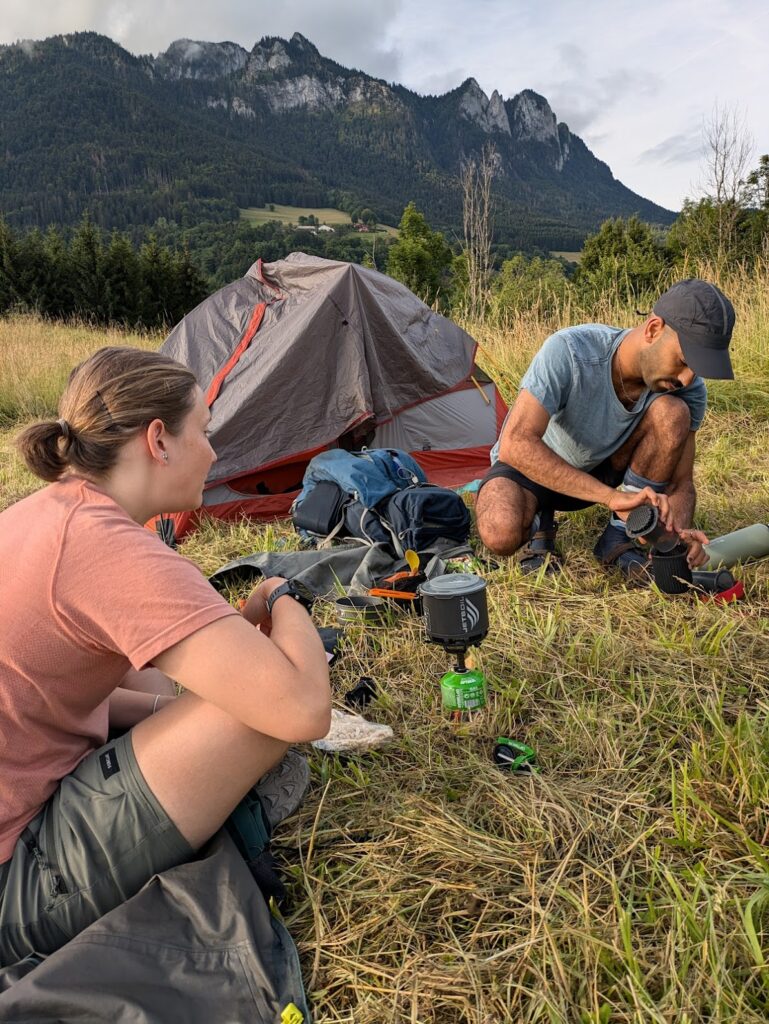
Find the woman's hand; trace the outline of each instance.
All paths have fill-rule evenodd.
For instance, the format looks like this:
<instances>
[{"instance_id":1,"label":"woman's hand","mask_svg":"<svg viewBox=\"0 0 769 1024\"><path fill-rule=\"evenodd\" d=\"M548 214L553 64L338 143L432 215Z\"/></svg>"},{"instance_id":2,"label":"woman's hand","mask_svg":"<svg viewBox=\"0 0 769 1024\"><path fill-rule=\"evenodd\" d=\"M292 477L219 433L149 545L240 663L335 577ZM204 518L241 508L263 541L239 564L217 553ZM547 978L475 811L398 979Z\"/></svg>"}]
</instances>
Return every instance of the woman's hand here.
<instances>
[{"instance_id":1,"label":"woman's hand","mask_svg":"<svg viewBox=\"0 0 769 1024\"><path fill-rule=\"evenodd\" d=\"M269 635L271 623L267 610L266 602L272 592L286 581L282 578L276 576L263 579L253 591L241 609L241 613L245 619L253 625L258 627L265 635Z\"/></svg>"},{"instance_id":2,"label":"woman's hand","mask_svg":"<svg viewBox=\"0 0 769 1024\"><path fill-rule=\"evenodd\" d=\"M678 534L682 542L687 545L688 550L687 555L687 560L691 569L695 569L705 565L708 561L708 555L703 549L703 545L707 544L709 541L706 535L702 531L690 529L678 530Z\"/></svg>"}]
</instances>

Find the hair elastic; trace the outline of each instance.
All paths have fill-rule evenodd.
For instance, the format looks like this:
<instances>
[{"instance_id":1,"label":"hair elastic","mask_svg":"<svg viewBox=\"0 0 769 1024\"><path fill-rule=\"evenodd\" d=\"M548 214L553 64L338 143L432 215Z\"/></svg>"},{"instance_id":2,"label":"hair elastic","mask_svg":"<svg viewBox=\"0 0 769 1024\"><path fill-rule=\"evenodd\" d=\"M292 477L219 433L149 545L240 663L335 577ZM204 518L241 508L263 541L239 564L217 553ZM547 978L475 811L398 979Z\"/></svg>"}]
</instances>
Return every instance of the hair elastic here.
<instances>
[{"instance_id":1,"label":"hair elastic","mask_svg":"<svg viewBox=\"0 0 769 1024\"><path fill-rule=\"evenodd\" d=\"M69 443L72 437L72 432L69 424L65 418L61 418L57 420L57 422L62 432L62 436L65 442Z\"/></svg>"}]
</instances>

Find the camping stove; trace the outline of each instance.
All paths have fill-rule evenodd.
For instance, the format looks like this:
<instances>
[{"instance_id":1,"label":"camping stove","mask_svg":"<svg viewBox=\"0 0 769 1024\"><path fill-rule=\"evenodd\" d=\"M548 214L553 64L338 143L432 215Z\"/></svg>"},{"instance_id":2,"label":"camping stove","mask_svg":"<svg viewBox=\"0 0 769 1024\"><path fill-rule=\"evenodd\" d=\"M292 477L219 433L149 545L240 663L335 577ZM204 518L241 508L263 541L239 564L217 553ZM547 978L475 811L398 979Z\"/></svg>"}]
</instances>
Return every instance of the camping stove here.
<instances>
[{"instance_id":1,"label":"camping stove","mask_svg":"<svg viewBox=\"0 0 769 1024\"><path fill-rule=\"evenodd\" d=\"M466 666L466 653L470 646L478 646L488 633L488 615L485 580L473 574L448 574L425 582L418 587L423 604L427 641L441 645L449 653L456 656L455 668L441 678L442 706L454 716L486 707L486 680L481 672Z\"/></svg>"}]
</instances>

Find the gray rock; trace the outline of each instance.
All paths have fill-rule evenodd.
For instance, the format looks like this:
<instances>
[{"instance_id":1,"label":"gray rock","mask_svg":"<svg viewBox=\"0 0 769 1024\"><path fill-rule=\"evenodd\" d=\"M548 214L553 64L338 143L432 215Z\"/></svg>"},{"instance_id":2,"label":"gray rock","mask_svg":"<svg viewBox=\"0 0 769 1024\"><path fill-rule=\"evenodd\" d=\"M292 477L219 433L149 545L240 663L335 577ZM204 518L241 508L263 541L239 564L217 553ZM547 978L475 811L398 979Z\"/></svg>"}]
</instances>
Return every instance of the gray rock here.
<instances>
[{"instance_id":1,"label":"gray rock","mask_svg":"<svg viewBox=\"0 0 769 1024\"><path fill-rule=\"evenodd\" d=\"M302 75L297 77L282 79L276 82L261 84L256 87L266 100L272 113L281 113L302 107L312 110L333 110L345 104L346 98L342 79L324 81L312 75Z\"/></svg>"},{"instance_id":2,"label":"gray rock","mask_svg":"<svg viewBox=\"0 0 769 1024\"><path fill-rule=\"evenodd\" d=\"M511 99L513 135L515 139L524 143L534 142L542 144L551 150L553 165L557 171L561 171L570 151L568 130L565 125L561 126L566 132L561 132L555 116L546 99L532 90L525 90Z\"/></svg>"},{"instance_id":3,"label":"gray rock","mask_svg":"<svg viewBox=\"0 0 769 1024\"><path fill-rule=\"evenodd\" d=\"M471 78L467 82L459 103L459 113L467 119L477 124L486 132L491 133L498 130L510 136L511 132L509 121L502 98L496 89L489 100L475 79Z\"/></svg>"},{"instance_id":4,"label":"gray rock","mask_svg":"<svg viewBox=\"0 0 769 1024\"><path fill-rule=\"evenodd\" d=\"M275 72L284 70L292 64L291 59L285 48L285 44L280 40L275 40L269 45L256 44L248 58L245 75L247 80L253 80L265 72Z\"/></svg>"},{"instance_id":5,"label":"gray rock","mask_svg":"<svg viewBox=\"0 0 769 1024\"><path fill-rule=\"evenodd\" d=\"M233 42L210 43L185 39L180 39L173 42L165 52L152 61L153 71L160 77L174 80L185 79L211 80L230 75L242 69L248 59L248 51Z\"/></svg>"}]
</instances>

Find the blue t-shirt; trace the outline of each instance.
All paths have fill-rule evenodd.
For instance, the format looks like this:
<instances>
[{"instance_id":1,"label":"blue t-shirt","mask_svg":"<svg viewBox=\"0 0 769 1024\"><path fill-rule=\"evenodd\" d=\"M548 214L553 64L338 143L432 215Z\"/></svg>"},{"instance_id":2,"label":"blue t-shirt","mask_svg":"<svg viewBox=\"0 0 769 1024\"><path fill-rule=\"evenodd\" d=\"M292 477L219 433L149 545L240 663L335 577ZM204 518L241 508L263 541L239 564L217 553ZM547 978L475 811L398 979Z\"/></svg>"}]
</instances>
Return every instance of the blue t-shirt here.
<instances>
[{"instance_id":1,"label":"blue t-shirt","mask_svg":"<svg viewBox=\"0 0 769 1024\"><path fill-rule=\"evenodd\" d=\"M646 389L631 409L625 408L617 396L611 377L612 356L628 331L599 324L586 324L560 330L549 337L535 356L521 381L520 387L534 396L552 417L542 438L548 447L572 466L588 472L606 459L626 441L652 402L663 395ZM672 393L687 402L691 415L691 430L700 428L706 409L707 397L705 382L696 376L690 385ZM492 465L499 459L499 444L499 439L491 452Z\"/></svg>"}]
</instances>

